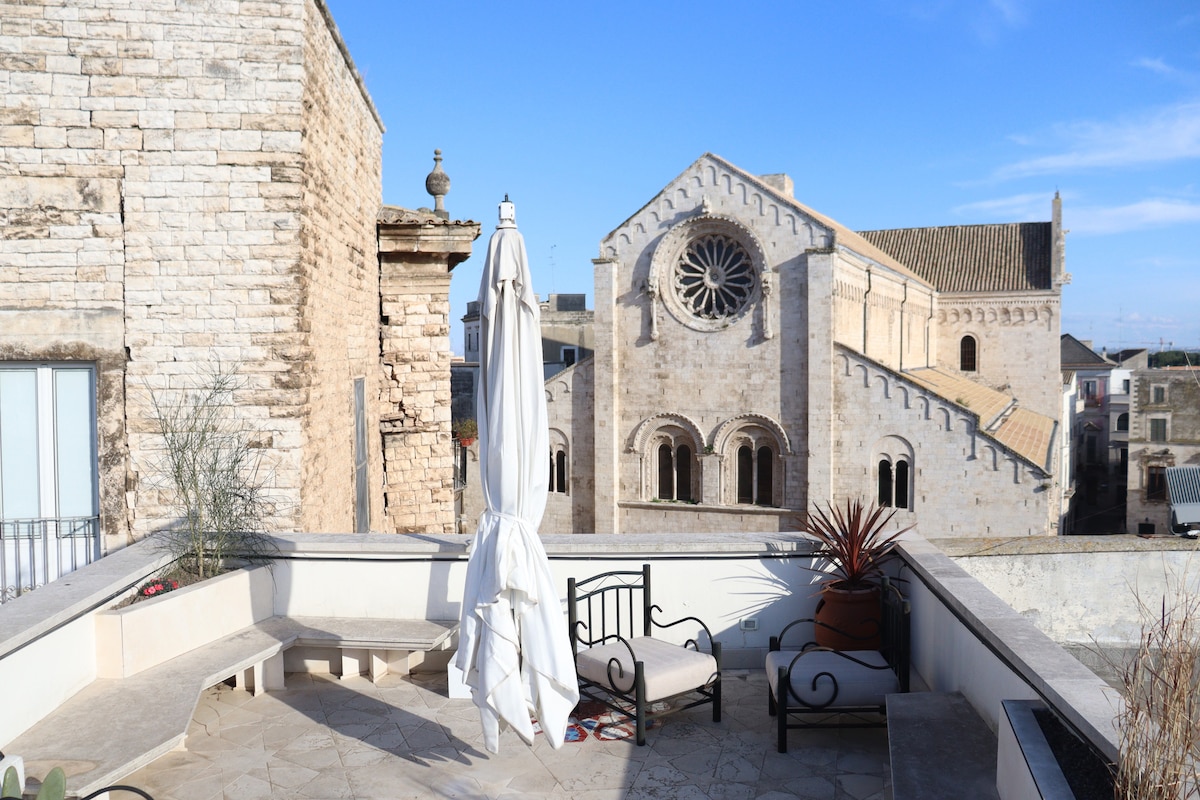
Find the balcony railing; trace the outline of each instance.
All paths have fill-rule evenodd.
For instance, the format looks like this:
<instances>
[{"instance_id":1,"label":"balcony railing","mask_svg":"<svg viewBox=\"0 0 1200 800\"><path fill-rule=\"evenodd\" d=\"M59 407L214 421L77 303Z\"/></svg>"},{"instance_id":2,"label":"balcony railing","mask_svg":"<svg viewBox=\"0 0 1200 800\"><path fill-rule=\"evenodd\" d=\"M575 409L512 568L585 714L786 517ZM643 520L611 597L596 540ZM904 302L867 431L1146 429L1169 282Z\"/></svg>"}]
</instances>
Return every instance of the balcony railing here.
<instances>
[{"instance_id":1,"label":"balcony railing","mask_svg":"<svg viewBox=\"0 0 1200 800\"><path fill-rule=\"evenodd\" d=\"M0 604L100 559L99 516L19 519L0 519Z\"/></svg>"}]
</instances>

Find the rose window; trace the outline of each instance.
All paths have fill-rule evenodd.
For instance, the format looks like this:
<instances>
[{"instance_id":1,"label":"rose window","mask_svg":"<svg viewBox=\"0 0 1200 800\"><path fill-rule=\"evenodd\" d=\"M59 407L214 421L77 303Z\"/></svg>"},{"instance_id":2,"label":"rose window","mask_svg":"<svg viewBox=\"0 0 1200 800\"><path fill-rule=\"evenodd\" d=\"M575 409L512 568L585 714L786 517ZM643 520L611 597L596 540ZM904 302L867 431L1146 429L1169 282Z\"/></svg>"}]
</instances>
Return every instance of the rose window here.
<instances>
[{"instance_id":1,"label":"rose window","mask_svg":"<svg viewBox=\"0 0 1200 800\"><path fill-rule=\"evenodd\" d=\"M733 238L722 234L710 234L693 239L683 251L676 262L672 278L675 294L684 307L697 317L707 320L719 320L736 316L742 312L752 297L755 287L755 272L752 259L743 246Z\"/></svg>"}]
</instances>

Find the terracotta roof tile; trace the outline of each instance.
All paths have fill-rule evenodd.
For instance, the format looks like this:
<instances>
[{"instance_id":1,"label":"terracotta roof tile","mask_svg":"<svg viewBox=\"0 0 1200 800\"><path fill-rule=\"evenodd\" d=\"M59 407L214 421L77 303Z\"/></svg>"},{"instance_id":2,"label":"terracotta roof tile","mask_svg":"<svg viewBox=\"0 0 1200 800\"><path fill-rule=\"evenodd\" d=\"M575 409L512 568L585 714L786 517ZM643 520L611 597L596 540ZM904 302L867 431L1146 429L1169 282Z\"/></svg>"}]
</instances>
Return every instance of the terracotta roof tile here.
<instances>
[{"instance_id":1,"label":"terracotta roof tile","mask_svg":"<svg viewBox=\"0 0 1200 800\"><path fill-rule=\"evenodd\" d=\"M936 368L921 368L905 371L904 375L938 394L963 406L979 416L981 429L988 430L1013 402L1013 398L962 376L946 372Z\"/></svg>"},{"instance_id":2,"label":"terracotta roof tile","mask_svg":"<svg viewBox=\"0 0 1200 800\"><path fill-rule=\"evenodd\" d=\"M862 238L884 251L932 284L941 292L1023 291L1042 291L1051 289L1052 225L1048 222L1040 222L860 231Z\"/></svg>"},{"instance_id":3,"label":"terracotta roof tile","mask_svg":"<svg viewBox=\"0 0 1200 800\"><path fill-rule=\"evenodd\" d=\"M1017 408L1001 422L998 428L992 435L996 439L1035 464L1046 467L1051 443L1056 424L1053 419L1023 408Z\"/></svg>"},{"instance_id":4,"label":"terracotta roof tile","mask_svg":"<svg viewBox=\"0 0 1200 800\"><path fill-rule=\"evenodd\" d=\"M1050 471L1048 459L1056 425L1055 419L1015 406L1016 400L1007 394L991 389L963 376L933 368L920 368L904 371L905 376L941 396L956 402L979 416L980 430L1039 467Z\"/></svg>"}]
</instances>

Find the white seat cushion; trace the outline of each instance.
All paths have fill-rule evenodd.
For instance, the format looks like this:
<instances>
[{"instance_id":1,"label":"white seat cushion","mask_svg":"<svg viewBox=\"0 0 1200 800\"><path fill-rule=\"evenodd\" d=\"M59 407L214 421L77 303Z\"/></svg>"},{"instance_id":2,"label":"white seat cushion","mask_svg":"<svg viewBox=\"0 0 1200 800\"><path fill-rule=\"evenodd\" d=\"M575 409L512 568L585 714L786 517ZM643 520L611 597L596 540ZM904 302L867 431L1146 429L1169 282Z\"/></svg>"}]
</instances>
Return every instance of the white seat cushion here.
<instances>
[{"instance_id":1,"label":"white seat cushion","mask_svg":"<svg viewBox=\"0 0 1200 800\"><path fill-rule=\"evenodd\" d=\"M670 643L648 637L639 637L629 640L637 659L644 664L647 701L659 700L708 685L717 674L717 662L711 655ZM611 686L609 675L609 661L616 657L625 673L622 679L615 665L613 671L617 691L632 692L634 676L633 660L627 648L620 641L579 651L577 660L578 675L604 687Z\"/></svg>"},{"instance_id":2,"label":"white seat cushion","mask_svg":"<svg viewBox=\"0 0 1200 800\"><path fill-rule=\"evenodd\" d=\"M884 705L886 695L900 691L898 678L879 651L849 651L837 652L815 650L802 655L791 668L791 685L795 694L788 696L786 706L797 707L796 696L808 706L822 706L832 702L831 708L855 706ZM780 698L777 685L779 667L787 669L801 652L797 650L769 652L766 661L767 676L771 691L776 698ZM821 673L831 673L818 678L814 689L813 679ZM865 664L860 664L842 656L849 656Z\"/></svg>"}]
</instances>

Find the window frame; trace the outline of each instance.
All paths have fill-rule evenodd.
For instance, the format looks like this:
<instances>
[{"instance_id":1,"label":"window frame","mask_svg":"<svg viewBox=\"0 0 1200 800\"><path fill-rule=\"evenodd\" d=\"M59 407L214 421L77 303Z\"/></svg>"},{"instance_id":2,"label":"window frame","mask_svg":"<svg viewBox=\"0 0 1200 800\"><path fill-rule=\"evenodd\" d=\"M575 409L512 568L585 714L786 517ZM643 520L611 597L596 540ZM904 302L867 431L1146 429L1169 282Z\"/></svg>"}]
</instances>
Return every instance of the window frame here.
<instances>
[{"instance_id":1,"label":"window frame","mask_svg":"<svg viewBox=\"0 0 1200 800\"><path fill-rule=\"evenodd\" d=\"M965 334L960 338L959 347L959 371L975 373L979 371L979 343L977 337L971 334Z\"/></svg>"}]
</instances>

